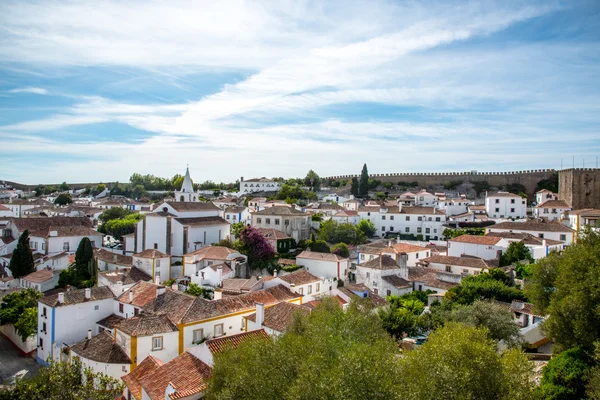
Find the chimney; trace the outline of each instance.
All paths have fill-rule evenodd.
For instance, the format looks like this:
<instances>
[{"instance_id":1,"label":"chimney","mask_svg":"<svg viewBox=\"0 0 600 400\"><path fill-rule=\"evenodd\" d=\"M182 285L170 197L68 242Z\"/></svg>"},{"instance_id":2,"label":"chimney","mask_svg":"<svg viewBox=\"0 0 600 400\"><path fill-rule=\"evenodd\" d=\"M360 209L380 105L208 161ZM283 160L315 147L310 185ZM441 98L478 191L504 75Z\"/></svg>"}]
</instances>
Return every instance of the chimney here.
<instances>
[{"instance_id":1,"label":"chimney","mask_svg":"<svg viewBox=\"0 0 600 400\"><path fill-rule=\"evenodd\" d=\"M134 296L133 294L133 290L129 290L129 300L131 304L133 301Z\"/></svg>"},{"instance_id":2,"label":"chimney","mask_svg":"<svg viewBox=\"0 0 600 400\"><path fill-rule=\"evenodd\" d=\"M264 322L264 314L265 310L264 307L264 303L256 303L256 323L258 324L259 328L262 327L262 326Z\"/></svg>"},{"instance_id":3,"label":"chimney","mask_svg":"<svg viewBox=\"0 0 600 400\"><path fill-rule=\"evenodd\" d=\"M278 271L276 270L274 270L273 275L274 278L275 276L275 279L278 275Z\"/></svg>"},{"instance_id":4,"label":"chimney","mask_svg":"<svg viewBox=\"0 0 600 400\"><path fill-rule=\"evenodd\" d=\"M160 295L165 294L166 290L166 287L161 285L156 287L156 296L158 297Z\"/></svg>"},{"instance_id":5,"label":"chimney","mask_svg":"<svg viewBox=\"0 0 600 400\"><path fill-rule=\"evenodd\" d=\"M89 328L87 334L87 338L89 341L92 337L92 330L90 329Z\"/></svg>"},{"instance_id":6,"label":"chimney","mask_svg":"<svg viewBox=\"0 0 600 400\"><path fill-rule=\"evenodd\" d=\"M388 247L392 247L392 240L388 240Z\"/></svg>"},{"instance_id":7,"label":"chimney","mask_svg":"<svg viewBox=\"0 0 600 400\"><path fill-rule=\"evenodd\" d=\"M545 249L547 246L547 242L544 238L542 241L542 245Z\"/></svg>"},{"instance_id":8,"label":"chimney","mask_svg":"<svg viewBox=\"0 0 600 400\"><path fill-rule=\"evenodd\" d=\"M86 300L90 300L91 298L91 288L85 288L85 298Z\"/></svg>"},{"instance_id":9,"label":"chimney","mask_svg":"<svg viewBox=\"0 0 600 400\"><path fill-rule=\"evenodd\" d=\"M213 293L213 300L218 300L222 299L222 290L218 289L215 289Z\"/></svg>"},{"instance_id":10,"label":"chimney","mask_svg":"<svg viewBox=\"0 0 600 400\"><path fill-rule=\"evenodd\" d=\"M222 265L218 265L217 268L217 276L218 286L221 287L222 287L222 280L223 270Z\"/></svg>"},{"instance_id":11,"label":"chimney","mask_svg":"<svg viewBox=\"0 0 600 400\"><path fill-rule=\"evenodd\" d=\"M123 293L123 283L122 281L118 281L116 284L116 294L119 295Z\"/></svg>"},{"instance_id":12,"label":"chimney","mask_svg":"<svg viewBox=\"0 0 600 400\"><path fill-rule=\"evenodd\" d=\"M62 304L63 302L64 304L64 292L60 292L59 294L58 292L58 302Z\"/></svg>"},{"instance_id":13,"label":"chimney","mask_svg":"<svg viewBox=\"0 0 600 400\"><path fill-rule=\"evenodd\" d=\"M400 244L400 238L398 237L396 237L396 244Z\"/></svg>"}]
</instances>

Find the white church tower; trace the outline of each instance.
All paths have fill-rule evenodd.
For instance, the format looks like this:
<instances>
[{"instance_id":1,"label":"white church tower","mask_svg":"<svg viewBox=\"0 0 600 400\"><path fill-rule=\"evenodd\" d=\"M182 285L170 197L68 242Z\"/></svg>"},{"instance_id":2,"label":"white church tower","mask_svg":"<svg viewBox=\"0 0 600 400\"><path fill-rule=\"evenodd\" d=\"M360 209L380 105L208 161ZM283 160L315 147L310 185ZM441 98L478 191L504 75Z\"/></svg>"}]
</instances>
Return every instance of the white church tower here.
<instances>
[{"instance_id":1,"label":"white church tower","mask_svg":"<svg viewBox=\"0 0 600 400\"><path fill-rule=\"evenodd\" d=\"M175 197L175 201L182 202L199 202L199 197L198 193L194 192L192 179L191 179L189 171L189 166L186 171L182 185L180 190L174 192Z\"/></svg>"}]
</instances>

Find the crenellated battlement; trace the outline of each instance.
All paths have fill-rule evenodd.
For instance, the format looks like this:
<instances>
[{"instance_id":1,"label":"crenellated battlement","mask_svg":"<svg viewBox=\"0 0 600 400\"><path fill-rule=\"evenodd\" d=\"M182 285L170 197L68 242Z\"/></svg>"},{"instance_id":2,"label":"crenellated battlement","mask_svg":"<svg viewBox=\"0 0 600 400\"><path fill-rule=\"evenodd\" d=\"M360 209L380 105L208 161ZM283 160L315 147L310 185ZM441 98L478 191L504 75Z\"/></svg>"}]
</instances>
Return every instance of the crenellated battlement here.
<instances>
[{"instance_id":1,"label":"crenellated battlement","mask_svg":"<svg viewBox=\"0 0 600 400\"><path fill-rule=\"evenodd\" d=\"M417 172L395 173L371 174L368 176L371 178L385 178L408 177L421 177L425 178L434 177L470 177L505 176L529 174L552 174L557 172L557 170L551 169L536 169L532 170L511 171L493 172L466 171L462 172L439 172L425 173ZM350 179L354 177L358 177L360 175L340 175L336 176L323 177L324 180L345 179ZM580 170L589 170L587 169L577 169Z\"/></svg>"}]
</instances>

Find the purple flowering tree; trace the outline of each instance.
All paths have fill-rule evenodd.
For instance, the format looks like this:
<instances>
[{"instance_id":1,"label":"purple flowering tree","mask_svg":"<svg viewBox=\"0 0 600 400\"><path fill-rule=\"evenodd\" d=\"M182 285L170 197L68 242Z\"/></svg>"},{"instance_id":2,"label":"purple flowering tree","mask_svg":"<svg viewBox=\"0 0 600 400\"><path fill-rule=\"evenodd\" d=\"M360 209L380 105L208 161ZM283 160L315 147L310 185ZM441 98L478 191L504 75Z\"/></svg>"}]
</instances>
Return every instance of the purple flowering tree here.
<instances>
[{"instance_id":1,"label":"purple flowering tree","mask_svg":"<svg viewBox=\"0 0 600 400\"><path fill-rule=\"evenodd\" d=\"M268 263L274 259L275 255L275 251L268 240L254 228L250 226L248 226L241 230L239 238L239 246L238 250L247 256L251 268L261 268L266 267Z\"/></svg>"}]
</instances>

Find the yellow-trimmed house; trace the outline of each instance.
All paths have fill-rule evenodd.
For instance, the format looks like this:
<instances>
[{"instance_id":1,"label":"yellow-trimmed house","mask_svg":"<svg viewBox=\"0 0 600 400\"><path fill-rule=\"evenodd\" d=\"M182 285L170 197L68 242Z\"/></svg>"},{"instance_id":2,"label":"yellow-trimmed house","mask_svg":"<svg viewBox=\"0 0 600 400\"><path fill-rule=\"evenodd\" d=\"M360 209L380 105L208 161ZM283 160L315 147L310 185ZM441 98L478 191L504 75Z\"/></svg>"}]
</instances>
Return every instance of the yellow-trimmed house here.
<instances>
[{"instance_id":1,"label":"yellow-trimmed house","mask_svg":"<svg viewBox=\"0 0 600 400\"><path fill-rule=\"evenodd\" d=\"M163 253L155 249L147 249L132 256L133 264L136 267L152 277L153 282L163 282L171 279L171 256Z\"/></svg>"}]
</instances>

